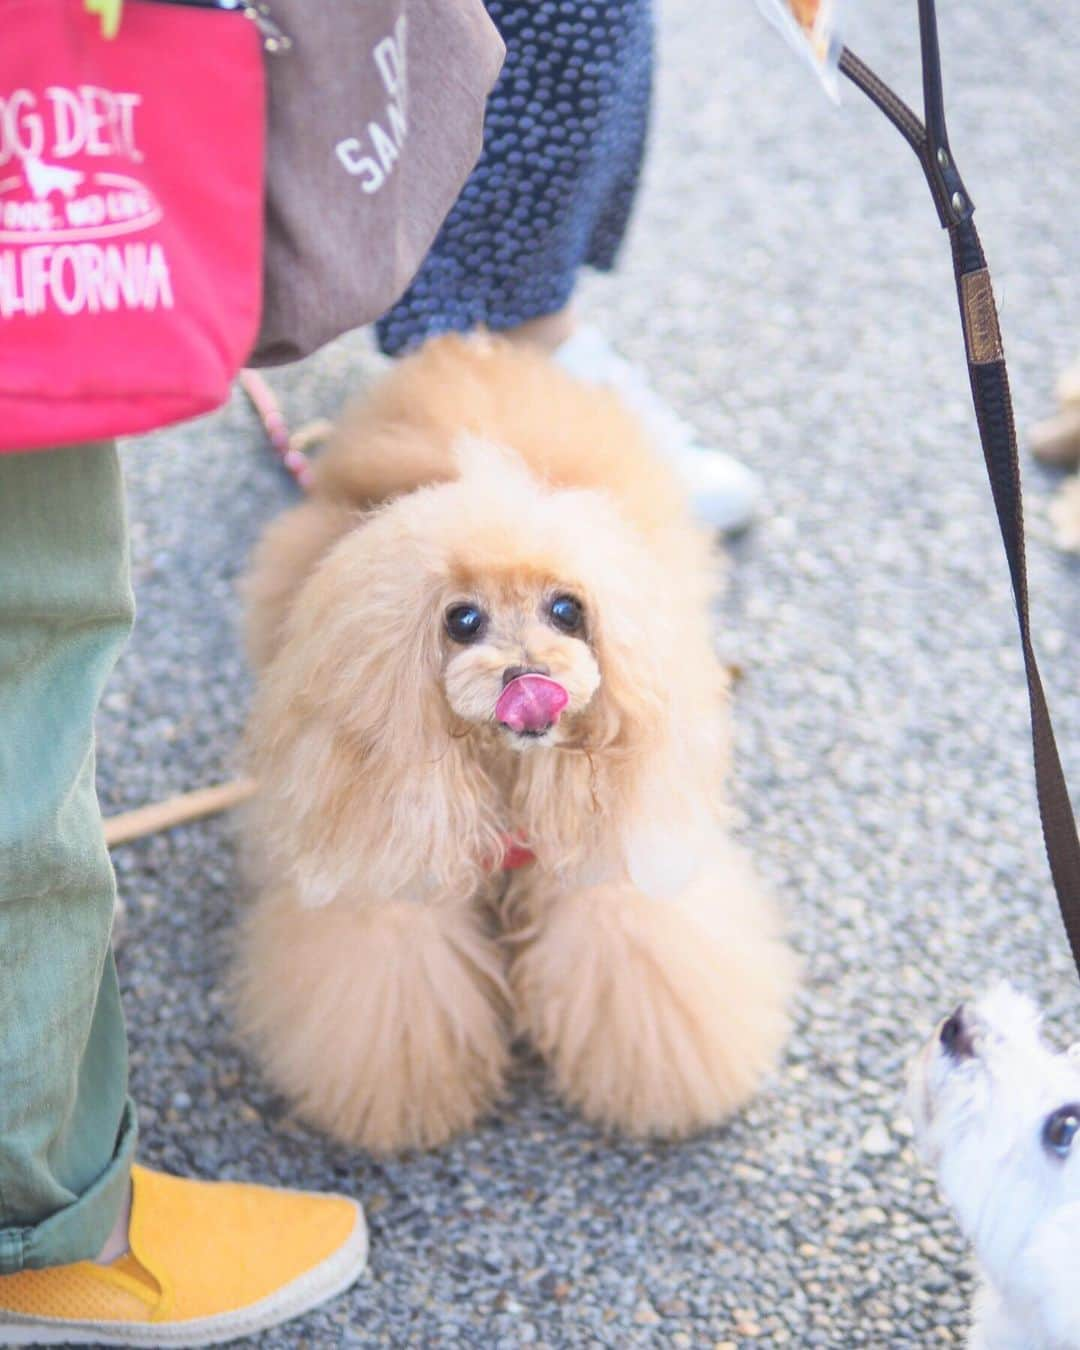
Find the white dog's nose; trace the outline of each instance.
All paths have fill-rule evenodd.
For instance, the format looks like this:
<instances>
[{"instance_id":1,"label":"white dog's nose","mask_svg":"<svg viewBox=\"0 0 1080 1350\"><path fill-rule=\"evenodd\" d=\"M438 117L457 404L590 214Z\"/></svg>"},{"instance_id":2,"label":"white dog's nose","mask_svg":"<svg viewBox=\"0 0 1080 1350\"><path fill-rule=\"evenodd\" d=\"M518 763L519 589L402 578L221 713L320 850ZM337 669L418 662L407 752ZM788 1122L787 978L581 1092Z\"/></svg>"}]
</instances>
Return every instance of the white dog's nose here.
<instances>
[{"instance_id":1,"label":"white dog's nose","mask_svg":"<svg viewBox=\"0 0 1080 1350\"><path fill-rule=\"evenodd\" d=\"M939 1036L940 1043L949 1056L956 1059L970 1058L975 1053L971 1031L966 1019L964 1006L960 1005L942 1024Z\"/></svg>"}]
</instances>

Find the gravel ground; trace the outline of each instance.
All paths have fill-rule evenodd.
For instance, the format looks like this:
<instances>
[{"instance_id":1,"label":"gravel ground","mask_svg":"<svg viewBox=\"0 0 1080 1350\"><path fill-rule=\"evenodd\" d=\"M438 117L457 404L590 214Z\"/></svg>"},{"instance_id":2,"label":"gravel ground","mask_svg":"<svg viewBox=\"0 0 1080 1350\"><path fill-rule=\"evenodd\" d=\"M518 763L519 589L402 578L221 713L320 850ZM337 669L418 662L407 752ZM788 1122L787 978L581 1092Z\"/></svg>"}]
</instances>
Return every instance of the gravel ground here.
<instances>
[{"instance_id":1,"label":"gravel ground","mask_svg":"<svg viewBox=\"0 0 1080 1350\"><path fill-rule=\"evenodd\" d=\"M293 1121L232 1045L223 996L228 936L238 889L228 822L195 825L117 852L129 923L121 961L146 1162L189 1173L348 1188L366 1199L373 1235L371 1270L348 1297L258 1343L283 1346L928 1346L962 1341L971 1286L963 1244L912 1154L901 1108L902 1064L934 1017L966 990L1005 972L1039 995L1059 1033L1076 1024L1076 989L1050 891L1033 802L1024 688L1001 555L970 410L947 249L914 160L893 131L853 90L836 112L746 1L665 0L659 110L646 188L621 276L586 287L587 307L711 440L740 452L768 481L769 514L735 550L732 585L717 624L721 648L747 670L738 698L737 791L750 847L788 907L807 971L793 1040L779 1076L740 1119L687 1145L640 1145L606 1137L563 1110L546 1088L542 1067L523 1057L504 1106L475 1133L433 1154L382 1163L332 1145ZM249 687L238 645L235 583L262 524L291 498L238 399L219 415L127 447L140 623L101 712L102 801L115 811L229 775ZM953 144L975 200L998 291L1021 427L1049 410L1054 373L1075 354L1080 297L1080 122L1069 16L1059 0L951 1L941 16ZM1080 785L1080 570L1050 545L1044 510L1055 476L1026 464L1036 627L1065 760ZM852 17L851 45L902 88L917 90L914 5L867 0ZM333 411L369 363L360 337L278 376L292 420Z\"/></svg>"}]
</instances>

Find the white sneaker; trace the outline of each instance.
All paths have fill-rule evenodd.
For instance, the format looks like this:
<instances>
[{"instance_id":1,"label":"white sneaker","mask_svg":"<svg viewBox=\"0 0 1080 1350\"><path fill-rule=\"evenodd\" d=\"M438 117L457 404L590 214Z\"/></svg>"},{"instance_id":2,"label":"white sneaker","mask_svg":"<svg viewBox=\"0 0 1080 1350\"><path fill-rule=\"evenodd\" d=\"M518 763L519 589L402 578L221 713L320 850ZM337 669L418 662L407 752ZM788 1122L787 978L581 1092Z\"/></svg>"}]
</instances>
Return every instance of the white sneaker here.
<instances>
[{"instance_id":1,"label":"white sneaker","mask_svg":"<svg viewBox=\"0 0 1080 1350\"><path fill-rule=\"evenodd\" d=\"M555 349L553 357L557 364L582 381L604 385L615 390L642 421L660 452L673 464L684 483L698 519L717 530L733 534L750 525L763 492L760 480L752 471L726 452L701 446L692 427L651 388L640 370L614 350L603 333L593 326L581 326Z\"/></svg>"}]
</instances>

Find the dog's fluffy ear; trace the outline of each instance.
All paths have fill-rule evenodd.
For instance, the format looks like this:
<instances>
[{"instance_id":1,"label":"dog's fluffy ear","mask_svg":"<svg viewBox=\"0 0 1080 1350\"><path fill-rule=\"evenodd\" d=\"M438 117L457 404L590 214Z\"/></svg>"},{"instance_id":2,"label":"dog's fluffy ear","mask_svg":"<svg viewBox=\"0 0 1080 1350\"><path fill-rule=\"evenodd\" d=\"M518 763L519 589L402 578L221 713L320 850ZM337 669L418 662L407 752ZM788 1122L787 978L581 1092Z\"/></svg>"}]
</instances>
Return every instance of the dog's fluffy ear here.
<instances>
[{"instance_id":1,"label":"dog's fluffy ear","mask_svg":"<svg viewBox=\"0 0 1080 1350\"><path fill-rule=\"evenodd\" d=\"M590 634L601 671L601 684L590 717L590 741L597 749L631 753L651 748L663 730L671 707L671 691L664 684L662 654L654 644L646 617L638 613L635 598L628 596L615 603L605 595L593 601L593 626Z\"/></svg>"},{"instance_id":2,"label":"dog's fluffy ear","mask_svg":"<svg viewBox=\"0 0 1080 1350\"><path fill-rule=\"evenodd\" d=\"M251 718L249 742L254 772L260 783L252 831L264 856L257 868L265 875L291 874L294 889L302 903L315 905L369 891L371 899L430 896L475 885L485 862L499 856L499 834L490 785L467 756L440 688L439 574L422 541L392 507L347 535L323 559L303 587L284 624L281 645L263 675Z\"/></svg>"},{"instance_id":3,"label":"dog's fluffy ear","mask_svg":"<svg viewBox=\"0 0 1080 1350\"><path fill-rule=\"evenodd\" d=\"M704 605L699 602L700 578L690 567L680 573L655 564L637 540L627 541L608 558L596 557L591 611L595 616L591 637L599 658L602 680L598 698L598 743L628 752L640 749L655 752L658 739L685 737L710 738L712 728L720 726L729 681L714 652Z\"/></svg>"},{"instance_id":4,"label":"dog's fluffy ear","mask_svg":"<svg viewBox=\"0 0 1080 1350\"><path fill-rule=\"evenodd\" d=\"M259 670L266 666L280 644L286 619L296 595L316 564L358 519L359 514L321 499L312 499L288 511L271 523L259 541L249 570L242 584L245 607L245 637L248 656L254 669Z\"/></svg>"},{"instance_id":5,"label":"dog's fluffy ear","mask_svg":"<svg viewBox=\"0 0 1080 1350\"><path fill-rule=\"evenodd\" d=\"M563 862L573 864L573 843L579 843L587 820L634 871L643 849L657 854L657 866L650 871L647 889L670 888L694 867L692 840L713 830L724 800L723 783L728 757L725 674L712 649L706 611L698 602L699 579L693 571L673 572L658 564L604 493L582 491L560 494L560 525L572 528L577 556L575 567L587 614L588 634L600 671L600 683L577 728L574 743L587 754L537 757L529 762L529 799L520 813L539 838L564 840Z\"/></svg>"}]
</instances>

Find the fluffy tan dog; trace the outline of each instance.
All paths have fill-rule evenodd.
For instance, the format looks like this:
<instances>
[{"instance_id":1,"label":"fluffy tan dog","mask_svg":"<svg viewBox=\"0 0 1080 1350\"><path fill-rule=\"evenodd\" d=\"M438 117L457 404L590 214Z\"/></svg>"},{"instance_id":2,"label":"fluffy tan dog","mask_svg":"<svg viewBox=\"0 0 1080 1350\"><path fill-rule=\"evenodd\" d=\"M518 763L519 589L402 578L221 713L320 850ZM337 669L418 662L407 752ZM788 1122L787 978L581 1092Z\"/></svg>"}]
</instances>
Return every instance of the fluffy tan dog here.
<instances>
[{"instance_id":1,"label":"fluffy tan dog","mask_svg":"<svg viewBox=\"0 0 1080 1350\"><path fill-rule=\"evenodd\" d=\"M249 583L251 653L260 677L249 737L260 791L249 823L258 894L242 925L239 968L240 1019L272 1078L307 1118L342 1139L378 1150L437 1143L474 1122L500 1092L512 1029L526 1034L550 1063L558 1089L590 1119L635 1133L679 1136L720 1120L750 1096L782 1046L795 963L745 858L729 837L723 785L728 753L727 687L710 641L711 554L689 521L678 488L615 397L575 382L540 356L492 338L433 340L347 413L317 467L313 499L277 520L261 542ZM512 873L499 870L511 841L523 841L536 859Z\"/></svg>"}]
</instances>

